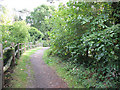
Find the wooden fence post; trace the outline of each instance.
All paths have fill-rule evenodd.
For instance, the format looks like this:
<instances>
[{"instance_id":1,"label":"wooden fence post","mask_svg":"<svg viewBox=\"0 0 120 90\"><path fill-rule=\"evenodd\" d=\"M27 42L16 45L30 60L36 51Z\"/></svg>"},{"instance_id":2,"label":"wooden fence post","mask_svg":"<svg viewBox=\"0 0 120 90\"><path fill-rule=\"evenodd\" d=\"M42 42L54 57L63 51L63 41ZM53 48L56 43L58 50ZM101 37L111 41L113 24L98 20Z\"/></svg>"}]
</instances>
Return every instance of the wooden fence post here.
<instances>
[{"instance_id":1,"label":"wooden fence post","mask_svg":"<svg viewBox=\"0 0 120 90\"><path fill-rule=\"evenodd\" d=\"M14 67L15 63L15 49L14 42L12 43L11 44L13 48L12 54L13 56L13 63L12 63Z\"/></svg>"},{"instance_id":2,"label":"wooden fence post","mask_svg":"<svg viewBox=\"0 0 120 90\"><path fill-rule=\"evenodd\" d=\"M0 90L2 89L4 84L4 80L3 75L4 77L3 68L3 53L2 44L0 44Z\"/></svg>"},{"instance_id":3,"label":"wooden fence post","mask_svg":"<svg viewBox=\"0 0 120 90\"><path fill-rule=\"evenodd\" d=\"M18 51L17 57L19 60L20 55L20 51L19 48L20 50L19 46L19 42L18 44L18 49L17 47Z\"/></svg>"},{"instance_id":4,"label":"wooden fence post","mask_svg":"<svg viewBox=\"0 0 120 90\"><path fill-rule=\"evenodd\" d=\"M22 43L21 46L21 55L23 53L22 48Z\"/></svg>"}]
</instances>

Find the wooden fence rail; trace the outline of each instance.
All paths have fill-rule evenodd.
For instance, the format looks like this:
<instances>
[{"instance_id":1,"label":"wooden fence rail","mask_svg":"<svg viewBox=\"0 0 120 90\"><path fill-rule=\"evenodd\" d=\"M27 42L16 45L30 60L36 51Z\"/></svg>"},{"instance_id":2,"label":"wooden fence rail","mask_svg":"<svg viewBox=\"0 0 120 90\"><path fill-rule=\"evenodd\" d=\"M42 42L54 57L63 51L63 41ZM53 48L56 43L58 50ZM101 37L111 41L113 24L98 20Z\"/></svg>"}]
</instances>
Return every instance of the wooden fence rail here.
<instances>
[{"instance_id":1,"label":"wooden fence rail","mask_svg":"<svg viewBox=\"0 0 120 90\"><path fill-rule=\"evenodd\" d=\"M41 43L36 43L34 46L31 42L29 43L19 43L17 44L11 43L11 46L9 47L4 48L3 50L2 45L1 43L0 46L0 89L2 89L4 81L3 78L4 72L8 70L10 67L10 66L14 66L15 64L16 57L18 60L20 56L20 55L27 50L30 49L44 45ZM3 65L3 60L4 62L3 58L3 54L9 50L13 51L12 52L12 53L11 57L10 57L5 65Z\"/></svg>"}]
</instances>

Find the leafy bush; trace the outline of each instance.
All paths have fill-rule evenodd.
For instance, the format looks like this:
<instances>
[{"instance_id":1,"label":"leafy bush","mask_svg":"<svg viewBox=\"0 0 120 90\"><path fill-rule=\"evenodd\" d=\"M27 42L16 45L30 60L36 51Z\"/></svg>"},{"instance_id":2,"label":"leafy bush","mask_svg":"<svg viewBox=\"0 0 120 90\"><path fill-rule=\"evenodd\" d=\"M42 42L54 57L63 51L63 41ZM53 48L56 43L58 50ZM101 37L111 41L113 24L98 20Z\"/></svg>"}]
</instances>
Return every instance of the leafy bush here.
<instances>
[{"instance_id":1,"label":"leafy bush","mask_svg":"<svg viewBox=\"0 0 120 90\"><path fill-rule=\"evenodd\" d=\"M37 28L33 27L29 27L28 31L30 35L30 40L28 41L33 42L40 40L39 41L43 40L42 39L43 35L40 31L39 32Z\"/></svg>"},{"instance_id":2,"label":"leafy bush","mask_svg":"<svg viewBox=\"0 0 120 90\"><path fill-rule=\"evenodd\" d=\"M21 43L28 42L28 40L30 37L28 30L28 27L24 21L19 21L17 22L16 22L12 25L4 25L0 26L0 28L2 32L2 40L3 48L10 46L13 41L16 45L16 43Z\"/></svg>"},{"instance_id":3,"label":"leafy bush","mask_svg":"<svg viewBox=\"0 0 120 90\"><path fill-rule=\"evenodd\" d=\"M108 87L118 87L120 81L119 77L120 72L119 71L120 57L119 52L120 54L120 25L118 24L114 25L114 17L111 18L112 9L111 5L113 4L111 3L91 3L93 2L88 3L73 1L67 2L67 6L63 5L60 5L58 10L54 13L52 14L52 18L48 22L52 22L51 27L53 27L53 31L49 32L51 43L50 43L52 51L52 53L61 57L64 57L73 62L82 64L84 69L88 69L86 70L90 72L85 74L85 70L83 70L84 72L83 77L78 71L77 75L82 78L78 79L87 87L103 87L101 88ZM90 83L85 83L88 81L86 77L88 77L91 72L92 76L88 78L90 81ZM95 80L95 82L91 81ZM92 83L94 84L89 84Z\"/></svg>"},{"instance_id":4,"label":"leafy bush","mask_svg":"<svg viewBox=\"0 0 120 90\"><path fill-rule=\"evenodd\" d=\"M20 43L34 42L35 44L35 41L41 41L43 36L43 34L35 28L33 27L31 27L27 25L26 24L24 21L15 21L17 22L13 23L13 25L4 25L0 26L0 30L3 32L1 32L2 34L2 38L1 36L2 43L4 47L2 48L9 47L13 41L15 44Z\"/></svg>"},{"instance_id":5,"label":"leafy bush","mask_svg":"<svg viewBox=\"0 0 120 90\"><path fill-rule=\"evenodd\" d=\"M14 23L13 26L10 30L11 34L10 32L10 35L12 39L10 39L14 41L12 42L19 43L23 43L28 41L28 39L30 36L29 37L28 27L24 21L18 21Z\"/></svg>"},{"instance_id":6,"label":"leafy bush","mask_svg":"<svg viewBox=\"0 0 120 90\"><path fill-rule=\"evenodd\" d=\"M44 47L49 47L50 45L50 41L48 40L42 40L43 46Z\"/></svg>"},{"instance_id":7,"label":"leafy bush","mask_svg":"<svg viewBox=\"0 0 120 90\"><path fill-rule=\"evenodd\" d=\"M9 37L10 31L7 29L10 29L8 28L12 26L5 25L1 25L0 27L1 33L1 42L3 45L3 47L9 46L11 42L9 38L10 36Z\"/></svg>"}]
</instances>

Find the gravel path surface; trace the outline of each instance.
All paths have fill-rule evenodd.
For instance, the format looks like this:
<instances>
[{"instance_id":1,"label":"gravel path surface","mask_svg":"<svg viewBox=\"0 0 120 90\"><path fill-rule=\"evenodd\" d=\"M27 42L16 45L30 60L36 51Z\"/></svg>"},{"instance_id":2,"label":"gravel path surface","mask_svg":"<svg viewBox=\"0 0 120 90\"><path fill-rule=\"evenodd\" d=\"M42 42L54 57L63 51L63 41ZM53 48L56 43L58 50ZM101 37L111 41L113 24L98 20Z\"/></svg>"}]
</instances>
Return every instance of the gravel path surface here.
<instances>
[{"instance_id":1,"label":"gravel path surface","mask_svg":"<svg viewBox=\"0 0 120 90\"><path fill-rule=\"evenodd\" d=\"M44 51L48 49L50 47L43 47L42 49L38 50L35 54L31 55L31 59L30 60L32 64L34 75L34 79L35 80L29 81L33 84L28 87L29 88L66 88L68 87L66 83L56 74L56 71L55 71L46 64L44 62L42 59L42 58Z\"/></svg>"}]
</instances>

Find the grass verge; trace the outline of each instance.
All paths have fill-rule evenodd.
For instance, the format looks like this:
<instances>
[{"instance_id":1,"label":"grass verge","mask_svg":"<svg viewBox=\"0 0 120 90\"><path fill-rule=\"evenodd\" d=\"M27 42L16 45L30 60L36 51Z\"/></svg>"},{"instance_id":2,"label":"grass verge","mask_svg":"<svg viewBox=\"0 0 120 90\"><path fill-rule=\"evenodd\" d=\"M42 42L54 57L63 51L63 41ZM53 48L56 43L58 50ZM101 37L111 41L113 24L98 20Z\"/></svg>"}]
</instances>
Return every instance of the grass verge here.
<instances>
[{"instance_id":1,"label":"grass verge","mask_svg":"<svg viewBox=\"0 0 120 90\"><path fill-rule=\"evenodd\" d=\"M68 85L69 88L84 88L82 85L81 86L79 82L78 84L78 80L75 75L70 74L70 70L69 72L66 68L67 68L67 64L66 66L67 63L62 61L62 59L56 56L49 56L49 50L50 49L46 50L44 54L43 59L45 62L47 64L56 70L56 71L59 77L60 76L63 80L64 78L64 80Z\"/></svg>"},{"instance_id":2,"label":"grass verge","mask_svg":"<svg viewBox=\"0 0 120 90\"><path fill-rule=\"evenodd\" d=\"M16 66L12 74L11 75L13 79L11 82L12 89L13 88L27 88L27 85L29 85L28 77L28 73L30 74L34 74L33 73L30 61L30 55L31 55L37 51L38 50L42 48L40 47L39 47L32 49L26 51L26 53L25 51L17 62L18 65ZM28 67L29 67L29 71L28 72ZM31 77L30 79L32 79Z\"/></svg>"}]
</instances>

